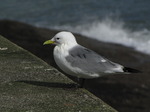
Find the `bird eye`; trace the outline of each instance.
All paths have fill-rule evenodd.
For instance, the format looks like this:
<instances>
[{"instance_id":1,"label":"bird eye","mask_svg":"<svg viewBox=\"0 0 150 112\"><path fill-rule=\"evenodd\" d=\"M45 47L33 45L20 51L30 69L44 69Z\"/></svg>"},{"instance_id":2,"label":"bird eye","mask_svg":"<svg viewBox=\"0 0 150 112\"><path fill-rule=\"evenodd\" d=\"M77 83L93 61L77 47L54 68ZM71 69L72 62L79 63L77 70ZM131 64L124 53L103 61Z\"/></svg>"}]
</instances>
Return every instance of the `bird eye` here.
<instances>
[{"instance_id":1,"label":"bird eye","mask_svg":"<svg viewBox=\"0 0 150 112\"><path fill-rule=\"evenodd\" d=\"M56 38L58 40L61 38Z\"/></svg>"}]
</instances>

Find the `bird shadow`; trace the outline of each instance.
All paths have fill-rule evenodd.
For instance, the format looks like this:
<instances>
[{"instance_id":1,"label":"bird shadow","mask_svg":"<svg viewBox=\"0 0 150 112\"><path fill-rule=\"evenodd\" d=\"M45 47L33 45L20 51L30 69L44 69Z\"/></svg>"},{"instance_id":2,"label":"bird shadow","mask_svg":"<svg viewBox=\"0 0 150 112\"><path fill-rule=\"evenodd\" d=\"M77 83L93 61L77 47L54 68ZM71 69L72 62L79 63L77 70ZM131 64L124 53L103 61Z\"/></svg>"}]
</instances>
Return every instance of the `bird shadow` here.
<instances>
[{"instance_id":1,"label":"bird shadow","mask_svg":"<svg viewBox=\"0 0 150 112\"><path fill-rule=\"evenodd\" d=\"M65 88L63 89L67 88L65 89L70 88L77 88L77 84L73 83L61 83L53 82L49 82L35 81L21 80L19 80L14 82L17 82L24 83L37 86L41 86L51 88Z\"/></svg>"}]
</instances>

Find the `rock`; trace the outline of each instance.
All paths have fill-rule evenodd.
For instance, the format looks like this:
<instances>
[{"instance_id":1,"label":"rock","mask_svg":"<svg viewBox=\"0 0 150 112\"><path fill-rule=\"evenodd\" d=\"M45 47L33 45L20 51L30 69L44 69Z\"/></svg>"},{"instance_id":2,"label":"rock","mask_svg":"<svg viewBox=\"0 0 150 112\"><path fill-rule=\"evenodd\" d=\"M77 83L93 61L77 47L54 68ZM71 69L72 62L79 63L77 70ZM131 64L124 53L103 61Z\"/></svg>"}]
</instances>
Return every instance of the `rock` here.
<instances>
[{"instance_id":1,"label":"rock","mask_svg":"<svg viewBox=\"0 0 150 112\"><path fill-rule=\"evenodd\" d=\"M93 93L97 96L101 98L109 104L114 107L118 110L122 112L135 112L133 111L140 112L145 112L150 111L149 103L150 101L150 77L149 72L150 74L150 56L136 51L135 52L134 48L131 48L116 44L102 42L91 39L77 34L74 35L78 38L77 39L78 43L82 44L82 45L91 49L113 61L119 63L128 67L130 67L141 70L144 73L136 74L131 74L121 75L121 74L106 76L101 78L89 80L86 80L85 87L87 89ZM42 45L45 40L50 39L59 31L56 31L43 28L39 28L26 24L14 21L5 20L1 20L0 23L0 34L6 37L13 42L22 47L26 49L42 59L51 65L57 68L57 67L53 59L53 46L44 46Z\"/></svg>"},{"instance_id":2,"label":"rock","mask_svg":"<svg viewBox=\"0 0 150 112\"><path fill-rule=\"evenodd\" d=\"M4 37L0 36L1 47L4 48L8 47L6 48L8 49L3 49L0 53L0 112L76 112L80 111L85 112L92 112L90 111L99 112L117 112L113 108L103 102L103 101L84 89L79 89L75 88L75 83L68 78L57 70L26 50L23 49L4 38ZM87 99L85 95L89 97Z\"/></svg>"}]
</instances>

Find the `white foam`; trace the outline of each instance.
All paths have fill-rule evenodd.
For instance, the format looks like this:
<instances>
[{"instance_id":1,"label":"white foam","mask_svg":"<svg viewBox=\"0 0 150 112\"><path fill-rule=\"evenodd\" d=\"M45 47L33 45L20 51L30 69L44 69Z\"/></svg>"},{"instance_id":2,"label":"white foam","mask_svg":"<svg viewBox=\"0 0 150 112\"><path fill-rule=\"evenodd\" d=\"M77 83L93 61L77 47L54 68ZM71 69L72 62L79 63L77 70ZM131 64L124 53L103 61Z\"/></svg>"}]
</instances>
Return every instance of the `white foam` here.
<instances>
[{"instance_id":1,"label":"white foam","mask_svg":"<svg viewBox=\"0 0 150 112\"><path fill-rule=\"evenodd\" d=\"M115 43L121 44L127 46L132 47L141 52L148 54L150 54L150 31L146 29L145 29L138 31L131 31L131 30L124 27L124 23L119 21L114 21L110 19L106 19L102 21L96 21L92 23L85 24L74 26L76 27L70 26L57 26L53 28L61 30L63 29L71 31L75 33L79 33L88 37L96 39L101 41Z\"/></svg>"}]
</instances>

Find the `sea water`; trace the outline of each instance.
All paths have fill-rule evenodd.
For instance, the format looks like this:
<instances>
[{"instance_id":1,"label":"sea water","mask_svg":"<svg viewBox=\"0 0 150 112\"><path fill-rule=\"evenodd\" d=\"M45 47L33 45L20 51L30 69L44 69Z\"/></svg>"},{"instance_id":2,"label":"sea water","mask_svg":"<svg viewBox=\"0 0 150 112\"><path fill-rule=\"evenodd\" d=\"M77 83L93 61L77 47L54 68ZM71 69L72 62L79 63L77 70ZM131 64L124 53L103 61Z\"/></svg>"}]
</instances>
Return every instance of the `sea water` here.
<instances>
[{"instance_id":1,"label":"sea water","mask_svg":"<svg viewBox=\"0 0 150 112\"><path fill-rule=\"evenodd\" d=\"M102 41L116 43L135 48L135 49L144 53L150 54L150 1L148 0L91 0L36 0L0 0L0 19L8 19L20 21L40 27L43 27L52 29L67 30L76 33L84 35L90 38L93 38Z\"/></svg>"}]
</instances>

